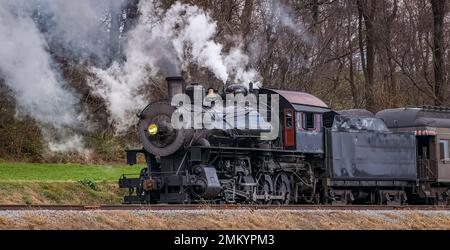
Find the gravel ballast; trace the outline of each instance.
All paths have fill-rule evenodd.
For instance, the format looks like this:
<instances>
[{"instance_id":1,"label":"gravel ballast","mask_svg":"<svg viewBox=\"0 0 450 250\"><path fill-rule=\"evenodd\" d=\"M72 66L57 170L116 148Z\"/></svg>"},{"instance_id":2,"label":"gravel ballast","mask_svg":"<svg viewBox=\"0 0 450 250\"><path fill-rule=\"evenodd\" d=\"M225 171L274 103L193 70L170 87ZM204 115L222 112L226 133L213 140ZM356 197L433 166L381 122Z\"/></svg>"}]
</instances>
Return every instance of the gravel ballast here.
<instances>
[{"instance_id":1,"label":"gravel ballast","mask_svg":"<svg viewBox=\"0 0 450 250\"><path fill-rule=\"evenodd\" d=\"M414 211L410 210L394 211L375 211L371 210L353 211L319 210L303 210L299 211L285 210L211 210L206 209L202 210L130 211L57 211L45 210L23 211L0 211L0 229L164 229L291 229L450 229L450 211Z\"/></svg>"}]
</instances>

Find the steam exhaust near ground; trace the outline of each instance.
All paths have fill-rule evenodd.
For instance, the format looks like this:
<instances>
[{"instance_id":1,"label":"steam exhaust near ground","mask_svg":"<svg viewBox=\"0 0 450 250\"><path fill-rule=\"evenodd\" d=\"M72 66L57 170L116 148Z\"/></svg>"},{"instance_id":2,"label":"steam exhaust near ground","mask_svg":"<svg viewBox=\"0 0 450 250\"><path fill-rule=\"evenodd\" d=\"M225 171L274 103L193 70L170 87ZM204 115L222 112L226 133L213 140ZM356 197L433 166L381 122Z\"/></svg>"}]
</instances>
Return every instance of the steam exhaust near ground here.
<instances>
[{"instance_id":1,"label":"steam exhaust near ground","mask_svg":"<svg viewBox=\"0 0 450 250\"><path fill-rule=\"evenodd\" d=\"M233 45L226 49L223 43L214 39L218 31L217 24L206 11L196 6L177 2L166 10L162 9L157 1L141 1L138 7L140 15L135 24L127 26L127 18L123 8L131 1L125 0L121 1L111 0L104 1L86 0L64 2L53 0L20 0L16 1L0 0L0 32L8 38L0 40L0 78L11 90L17 102L17 118L29 116L38 122L50 150L55 152L76 151L82 154L90 154L83 141L83 134L94 127L80 103L80 94L65 81L56 58L70 58L72 63L87 66L92 75L85 84L90 88L93 95L101 97L105 103L110 115L109 120L114 124L118 133L135 124L135 113L150 102L139 90L144 86L155 84L148 80L158 74L167 75L177 75L192 65L210 71L216 78L224 83L230 81L244 84L261 82L261 78L257 71L250 66L252 58L244 53L242 39L239 35L229 38ZM278 18L285 27L294 28L293 18L282 8L278 8ZM256 41L251 47L258 47Z\"/></svg>"}]
</instances>

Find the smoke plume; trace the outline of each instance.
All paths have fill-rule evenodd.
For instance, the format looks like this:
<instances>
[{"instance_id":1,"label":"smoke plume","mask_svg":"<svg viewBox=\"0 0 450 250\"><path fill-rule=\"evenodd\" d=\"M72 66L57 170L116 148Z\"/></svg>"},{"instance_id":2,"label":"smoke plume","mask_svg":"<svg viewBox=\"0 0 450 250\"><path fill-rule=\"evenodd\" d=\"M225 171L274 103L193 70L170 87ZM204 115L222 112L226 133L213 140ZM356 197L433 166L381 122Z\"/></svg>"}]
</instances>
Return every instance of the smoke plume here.
<instances>
[{"instance_id":1,"label":"smoke plume","mask_svg":"<svg viewBox=\"0 0 450 250\"><path fill-rule=\"evenodd\" d=\"M92 70L99 79L90 82L96 93L105 99L119 130L125 129L134 123L133 115L137 112L131 112L137 107L142 108L147 101L140 95L139 90L142 86L149 84L148 78L160 73L164 75L180 75L182 70L186 70L189 65L194 64L199 67L208 69L220 80L225 83L229 80L239 83L246 84L253 82L257 84L259 75L254 69L248 69L249 60L240 47L231 48L228 54L224 52L224 46L220 43L214 41L217 31L217 25L206 12L196 6L184 4L177 2L165 11L152 1L141 1L139 8L141 15L135 28L127 34L127 41L124 47L126 60L122 63L117 62L107 69L93 68Z\"/></svg>"},{"instance_id":2,"label":"smoke plume","mask_svg":"<svg viewBox=\"0 0 450 250\"><path fill-rule=\"evenodd\" d=\"M13 91L18 104L18 115L27 114L40 122L44 134L50 134L49 126L55 128L58 139L46 137L49 142L53 145L53 149L62 150L78 150L83 148L82 141L73 139L79 136L69 131L77 127L83 122L83 116L77 109L78 98L66 85L57 72L55 65L47 51L48 47L45 40L30 16L29 9L24 8L21 1L0 0L0 33L4 38L0 39L0 77L4 79L5 84Z\"/></svg>"},{"instance_id":3,"label":"smoke plume","mask_svg":"<svg viewBox=\"0 0 450 250\"><path fill-rule=\"evenodd\" d=\"M140 90L150 84L149 79L157 75L175 75L193 65L209 70L222 82L232 81L244 84L251 82L257 83L260 75L249 66L249 58L243 51L240 45L225 50L224 45L216 41L217 25L208 13L196 6L177 2L166 10L160 7L156 1L140 1L138 8L140 15L135 26L126 27L127 13L122 10L132 0L83 0L71 1L49 0L0 0L0 33L4 38L0 39L0 76L15 95L18 116L28 115L39 122L50 149L56 151L74 150L84 152L82 134L88 130L90 126L84 113L80 109L80 96L63 78L55 58L59 58L88 67L93 76L86 83L91 89L93 94L102 98L108 106L111 120L119 131L125 130L135 123L135 113L146 105L150 100L146 100Z\"/></svg>"},{"instance_id":4,"label":"smoke plume","mask_svg":"<svg viewBox=\"0 0 450 250\"><path fill-rule=\"evenodd\" d=\"M122 0L80 0L72 1L50 0L27 0L27 5L34 10L33 15L53 52L63 56L77 59L81 61L88 61L97 65L103 66L107 65L117 57L119 52L120 30L123 29L122 15L121 11L128 1Z\"/></svg>"}]
</instances>

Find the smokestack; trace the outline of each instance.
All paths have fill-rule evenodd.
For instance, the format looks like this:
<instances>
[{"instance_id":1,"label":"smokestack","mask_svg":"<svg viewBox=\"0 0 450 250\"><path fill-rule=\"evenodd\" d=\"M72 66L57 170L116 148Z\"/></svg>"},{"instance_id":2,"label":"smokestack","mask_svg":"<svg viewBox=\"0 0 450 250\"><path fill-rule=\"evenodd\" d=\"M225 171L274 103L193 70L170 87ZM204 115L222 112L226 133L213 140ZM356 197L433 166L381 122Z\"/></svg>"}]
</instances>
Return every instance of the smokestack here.
<instances>
[{"instance_id":1,"label":"smokestack","mask_svg":"<svg viewBox=\"0 0 450 250\"><path fill-rule=\"evenodd\" d=\"M176 77L167 77L166 80L168 84L168 95L170 101L175 95L183 93L183 85L184 81L183 77L179 76L174 76Z\"/></svg>"}]
</instances>

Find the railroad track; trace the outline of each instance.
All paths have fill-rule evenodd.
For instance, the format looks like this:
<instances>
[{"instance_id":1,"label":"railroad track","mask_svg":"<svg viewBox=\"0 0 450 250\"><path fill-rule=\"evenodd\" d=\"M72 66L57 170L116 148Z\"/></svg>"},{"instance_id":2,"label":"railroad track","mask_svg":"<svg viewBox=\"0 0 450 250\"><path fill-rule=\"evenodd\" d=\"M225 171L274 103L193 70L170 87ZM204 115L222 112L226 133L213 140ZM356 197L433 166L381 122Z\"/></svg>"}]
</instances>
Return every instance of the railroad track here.
<instances>
[{"instance_id":1,"label":"railroad track","mask_svg":"<svg viewBox=\"0 0 450 250\"><path fill-rule=\"evenodd\" d=\"M101 210L146 210L150 211L167 210L197 210L201 209L212 210L450 210L450 206L417 205L401 206L381 205L383 206L365 205L287 205L283 206L277 205L213 205L191 204L189 205L0 205L0 210L63 210L78 211Z\"/></svg>"}]
</instances>

